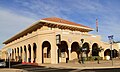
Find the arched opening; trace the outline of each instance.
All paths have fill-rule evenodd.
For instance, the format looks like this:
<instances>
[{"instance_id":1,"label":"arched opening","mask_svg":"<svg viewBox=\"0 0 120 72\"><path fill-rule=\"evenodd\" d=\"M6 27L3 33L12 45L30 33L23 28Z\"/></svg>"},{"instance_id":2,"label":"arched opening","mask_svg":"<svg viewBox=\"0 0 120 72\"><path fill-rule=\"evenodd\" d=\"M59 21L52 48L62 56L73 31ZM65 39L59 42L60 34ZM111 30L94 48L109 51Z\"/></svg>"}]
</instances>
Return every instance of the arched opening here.
<instances>
[{"instance_id":1,"label":"arched opening","mask_svg":"<svg viewBox=\"0 0 120 72\"><path fill-rule=\"evenodd\" d=\"M72 60L80 58L79 57L79 52L80 54L79 50L79 46L80 47L78 42L73 42L71 46L71 56Z\"/></svg>"},{"instance_id":2,"label":"arched opening","mask_svg":"<svg viewBox=\"0 0 120 72\"><path fill-rule=\"evenodd\" d=\"M98 45L99 44L95 43L92 45L92 56L99 56Z\"/></svg>"},{"instance_id":3,"label":"arched opening","mask_svg":"<svg viewBox=\"0 0 120 72\"><path fill-rule=\"evenodd\" d=\"M27 62L27 55L26 46L24 46L24 62Z\"/></svg>"},{"instance_id":4,"label":"arched opening","mask_svg":"<svg viewBox=\"0 0 120 72\"><path fill-rule=\"evenodd\" d=\"M106 49L104 53L104 56L106 60L110 60L111 56L111 50L110 49Z\"/></svg>"},{"instance_id":5,"label":"arched opening","mask_svg":"<svg viewBox=\"0 0 120 72\"><path fill-rule=\"evenodd\" d=\"M69 55L68 46L66 41L61 41L61 43L62 44L58 45L58 63L61 62L66 62L67 63L69 59Z\"/></svg>"},{"instance_id":6,"label":"arched opening","mask_svg":"<svg viewBox=\"0 0 120 72\"><path fill-rule=\"evenodd\" d=\"M109 49L107 49L107 51L106 49L104 53L105 59L109 60L111 57L111 50ZM118 57L118 52L115 48L114 50L112 50L112 58L114 58Z\"/></svg>"},{"instance_id":7,"label":"arched opening","mask_svg":"<svg viewBox=\"0 0 120 72\"><path fill-rule=\"evenodd\" d=\"M19 48L17 48L17 61L21 60L20 59L19 54Z\"/></svg>"},{"instance_id":8,"label":"arched opening","mask_svg":"<svg viewBox=\"0 0 120 72\"><path fill-rule=\"evenodd\" d=\"M86 57L88 60L88 55L90 51L89 44L90 43L85 42L82 46L83 50L84 49L83 53L83 57Z\"/></svg>"},{"instance_id":9,"label":"arched opening","mask_svg":"<svg viewBox=\"0 0 120 72\"><path fill-rule=\"evenodd\" d=\"M51 63L51 45L48 41L44 41L42 45L42 63Z\"/></svg>"},{"instance_id":10,"label":"arched opening","mask_svg":"<svg viewBox=\"0 0 120 72\"><path fill-rule=\"evenodd\" d=\"M28 62L31 62L31 47L29 43L28 48L29 55L28 58Z\"/></svg>"},{"instance_id":11,"label":"arched opening","mask_svg":"<svg viewBox=\"0 0 120 72\"><path fill-rule=\"evenodd\" d=\"M118 57L118 51L116 49L112 50L113 59L114 58Z\"/></svg>"},{"instance_id":12,"label":"arched opening","mask_svg":"<svg viewBox=\"0 0 120 72\"><path fill-rule=\"evenodd\" d=\"M37 47L36 43L33 43L33 59L34 57L33 63L37 62L36 61L36 54L37 52L36 51Z\"/></svg>"}]
</instances>

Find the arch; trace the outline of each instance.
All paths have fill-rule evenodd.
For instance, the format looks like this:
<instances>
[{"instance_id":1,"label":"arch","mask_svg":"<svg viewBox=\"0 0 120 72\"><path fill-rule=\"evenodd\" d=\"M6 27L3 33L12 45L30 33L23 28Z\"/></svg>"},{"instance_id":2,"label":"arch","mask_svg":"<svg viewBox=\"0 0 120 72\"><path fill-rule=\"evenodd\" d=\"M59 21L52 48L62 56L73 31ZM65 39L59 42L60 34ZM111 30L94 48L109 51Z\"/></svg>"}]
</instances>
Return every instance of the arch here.
<instances>
[{"instance_id":1,"label":"arch","mask_svg":"<svg viewBox=\"0 0 120 72\"><path fill-rule=\"evenodd\" d=\"M110 49L106 49L104 53L104 56L107 57L109 56L111 59L111 50ZM118 57L118 51L115 49L113 49L112 52L112 58L114 58Z\"/></svg>"},{"instance_id":2,"label":"arch","mask_svg":"<svg viewBox=\"0 0 120 72\"><path fill-rule=\"evenodd\" d=\"M98 45L99 44L95 43L92 45L92 56L99 56Z\"/></svg>"},{"instance_id":3,"label":"arch","mask_svg":"<svg viewBox=\"0 0 120 72\"><path fill-rule=\"evenodd\" d=\"M28 58L28 62L31 62L31 46L32 45L28 44L28 51L29 53Z\"/></svg>"},{"instance_id":4,"label":"arch","mask_svg":"<svg viewBox=\"0 0 120 72\"><path fill-rule=\"evenodd\" d=\"M106 60L109 60L111 57L111 50L110 49L106 49L104 52L104 56Z\"/></svg>"},{"instance_id":5,"label":"arch","mask_svg":"<svg viewBox=\"0 0 120 72\"><path fill-rule=\"evenodd\" d=\"M118 57L118 51L116 49L112 50L113 59L114 58Z\"/></svg>"},{"instance_id":6,"label":"arch","mask_svg":"<svg viewBox=\"0 0 120 72\"><path fill-rule=\"evenodd\" d=\"M86 55L83 56L86 56L88 60L88 55L90 51L89 43L85 42L82 46L82 48L86 48L86 50L82 53Z\"/></svg>"},{"instance_id":7,"label":"arch","mask_svg":"<svg viewBox=\"0 0 120 72\"><path fill-rule=\"evenodd\" d=\"M24 62L27 62L27 52L25 44L24 47Z\"/></svg>"},{"instance_id":8,"label":"arch","mask_svg":"<svg viewBox=\"0 0 120 72\"><path fill-rule=\"evenodd\" d=\"M36 53L37 47L36 43L33 43L33 59L34 57L33 62L34 64L36 62L36 58L37 52Z\"/></svg>"},{"instance_id":9,"label":"arch","mask_svg":"<svg viewBox=\"0 0 120 72\"><path fill-rule=\"evenodd\" d=\"M69 59L69 56L68 45L66 41L61 41L61 43L62 44L58 45L58 64L60 61L59 59L61 58L61 62L66 62L67 63ZM62 59L63 59L63 60L62 61Z\"/></svg>"},{"instance_id":10,"label":"arch","mask_svg":"<svg viewBox=\"0 0 120 72\"><path fill-rule=\"evenodd\" d=\"M42 63L50 63L51 59L51 46L50 42L46 41L45 40L42 44Z\"/></svg>"},{"instance_id":11,"label":"arch","mask_svg":"<svg viewBox=\"0 0 120 72\"><path fill-rule=\"evenodd\" d=\"M80 45L79 47L79 43L77 42L73 42L71 45L71 55L72 61L74 59L78 59L79 57L79 50L78 52Z\"/></svg>"},{"instance_id":12,"label":"arch","mask_svg":"<svg viewBox=\"0 0 120 72\"><path fill-rule=\"evenodd\" d=\"M21 60L20 59L19 52L19 48L17 46L17 61Z\"/></svg>"}]
</instances>

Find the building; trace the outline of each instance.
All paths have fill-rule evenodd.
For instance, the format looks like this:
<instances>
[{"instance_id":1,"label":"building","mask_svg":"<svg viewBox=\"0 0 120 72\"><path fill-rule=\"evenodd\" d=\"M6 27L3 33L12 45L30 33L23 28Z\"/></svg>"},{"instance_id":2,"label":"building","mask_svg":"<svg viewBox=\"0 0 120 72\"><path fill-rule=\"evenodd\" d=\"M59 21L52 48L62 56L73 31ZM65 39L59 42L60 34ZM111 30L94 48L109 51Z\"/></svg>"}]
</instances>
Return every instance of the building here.
<instances>
[{"instance_id":1,"label":"building","mask_svg":"<svg viewBox=\"0 0 120 72\"><path fill-rule=\"evenodd\" d=\"M34 63L46 63L57 64L61 62L68 63L66 62L71 61L79 58L79 49L81 46L84 50L83 54L81 54L85 57L95 56L99 56L103 58L104 60L108 55L110 58L110 45L101 41L101 37L98 35L93 35L88 33L91 31L93 31L93 29L87 26L85 26L81 24L79 24L62 19L60 18L53 17L49 18L46 18L42 19L31 25L31 26L20 32L15 35L2 43L6 45L2 48L2 58L4 59L8 59L8 52L7 54L8 49L12 49L11 50L10 56L12 61L18 61ZM118 50L119 52L118 44L114 45L116 48L115 47L117 58L118 56ZM96 51L99 48L103 48L104 50L100 52Z\"/></svg>"}]
</instances>

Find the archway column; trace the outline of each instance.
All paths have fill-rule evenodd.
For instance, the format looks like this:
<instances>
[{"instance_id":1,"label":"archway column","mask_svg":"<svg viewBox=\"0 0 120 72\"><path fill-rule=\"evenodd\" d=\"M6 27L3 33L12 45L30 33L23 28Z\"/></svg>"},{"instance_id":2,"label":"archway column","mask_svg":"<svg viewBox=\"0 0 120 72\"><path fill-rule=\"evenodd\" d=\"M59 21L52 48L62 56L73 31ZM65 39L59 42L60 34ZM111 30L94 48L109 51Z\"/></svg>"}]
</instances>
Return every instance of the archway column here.
<instances>
[{"instance_id":1,"label":"archway column","mask_svg":"<svg viewBox=\"0 0 120 72\"><path fill-rule=\"evenodd\" d=\"M25 62L24 58L25 56L24 46L22 49L22 62Z\"/></svg>"},{"instance_id":2,"label":"archway column","mask_svg":"<svg viewBox=\"0 0 120 72\"><path fill-rule=\"evenodd\" d=\"M18 61L20 59L21 55L21 50L22 49L18 48L19 50L18 57Z\"/></svg>"},{"instance_id":3,"label":"archway column","mask_svg":"<svg viewBox=\"0 0 120 72\"><path fill-rule=\"evenodd\" d=\"M15 49L13 49L14 51L13 50L14 53L14 57L13 55L14 62L15 60Z\"/></svg>"},{"instance_id":4,"label":"archway column","mask_svg":"<svg viewBox=\"0 0 120 72\"><path fill-rule=\"evenodd\" d=\"M101 56L99 57L103 57L101 58L105 59L104 56L104 51L101 51L99 55Z\"/></svg>"},{"instance_id":5,"label":"archway column","mask_svg":"<svg viewBox=\"0 0 120 72\"><path fill-rule=\"evenodd\" d=\"M29 62L29 51L27 46L26 48L27 58L27 62Z\"/></svg>"},{"instance_id":6,"label":"archway column","mask_svg":"<svg viewBox=\"0 0 120 72\"><path fill-rule=\"evenodd\" d=\"M42 43L41 42L43 41L39 40L38 41L36 52L36 63L40 63L41 65L42 61Z\"/></svg>"},{"instance_id":7,"label":"archway column","mask_svg":"<svg viewBox=\"0 0 120 72\"><path fill-rule=\"evenodd\" d=\"M69 60L72 60L71 55L71 48L68 48L69 52Z\"/></svg>"},{"instance_id":8,"label":"archway column","mask_svg":"<svg viewBox=\"0 0 120 72\"><path fill-rule=\"evenodd\" d=\"M33 63L34 58L33 57L34 53L33 55L33 46L31 46L31 63Z\"/></svg>"},{"instance_id":9,"label":"archway column","mask_svg":"<svg viewBox=\"0 0 120 72\"><path fill-rule=\"evenodd\" d=\"M90 48L90 53L89 51L88 57L92 56L92 48Z\"/></svg>"},{"instance_id":10,"label":"archway column","mask_svg":"<svg viewBox=\"0 0 120 72\"><path fill-rule=\"evenodd\" d=\"M51 41L52 45L51 43L51 64L58 64L58 63L57 50L58 48L56 44L55 39L52 43Z\"/></svg>"}]
</instances>

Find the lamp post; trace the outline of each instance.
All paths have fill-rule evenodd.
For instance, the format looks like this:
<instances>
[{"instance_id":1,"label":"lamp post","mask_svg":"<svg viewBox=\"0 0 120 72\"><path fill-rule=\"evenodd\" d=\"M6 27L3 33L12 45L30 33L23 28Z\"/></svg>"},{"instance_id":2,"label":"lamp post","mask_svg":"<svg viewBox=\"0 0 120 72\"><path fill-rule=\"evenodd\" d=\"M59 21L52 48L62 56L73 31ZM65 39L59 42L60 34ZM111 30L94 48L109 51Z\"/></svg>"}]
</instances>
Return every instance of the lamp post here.
<instances>
[{"instance_id":1,"label":"lamp post","mask_svg":"<svg viewBox=\"0 0 120 72\"><path fill-rule=\"evenodd\" d=\"M113 35L109 36L108 35L110 45L111 51L111 55L112 67L113 65L113 60L112 49L113 39Z\"/></svg>"}]
</instances>

